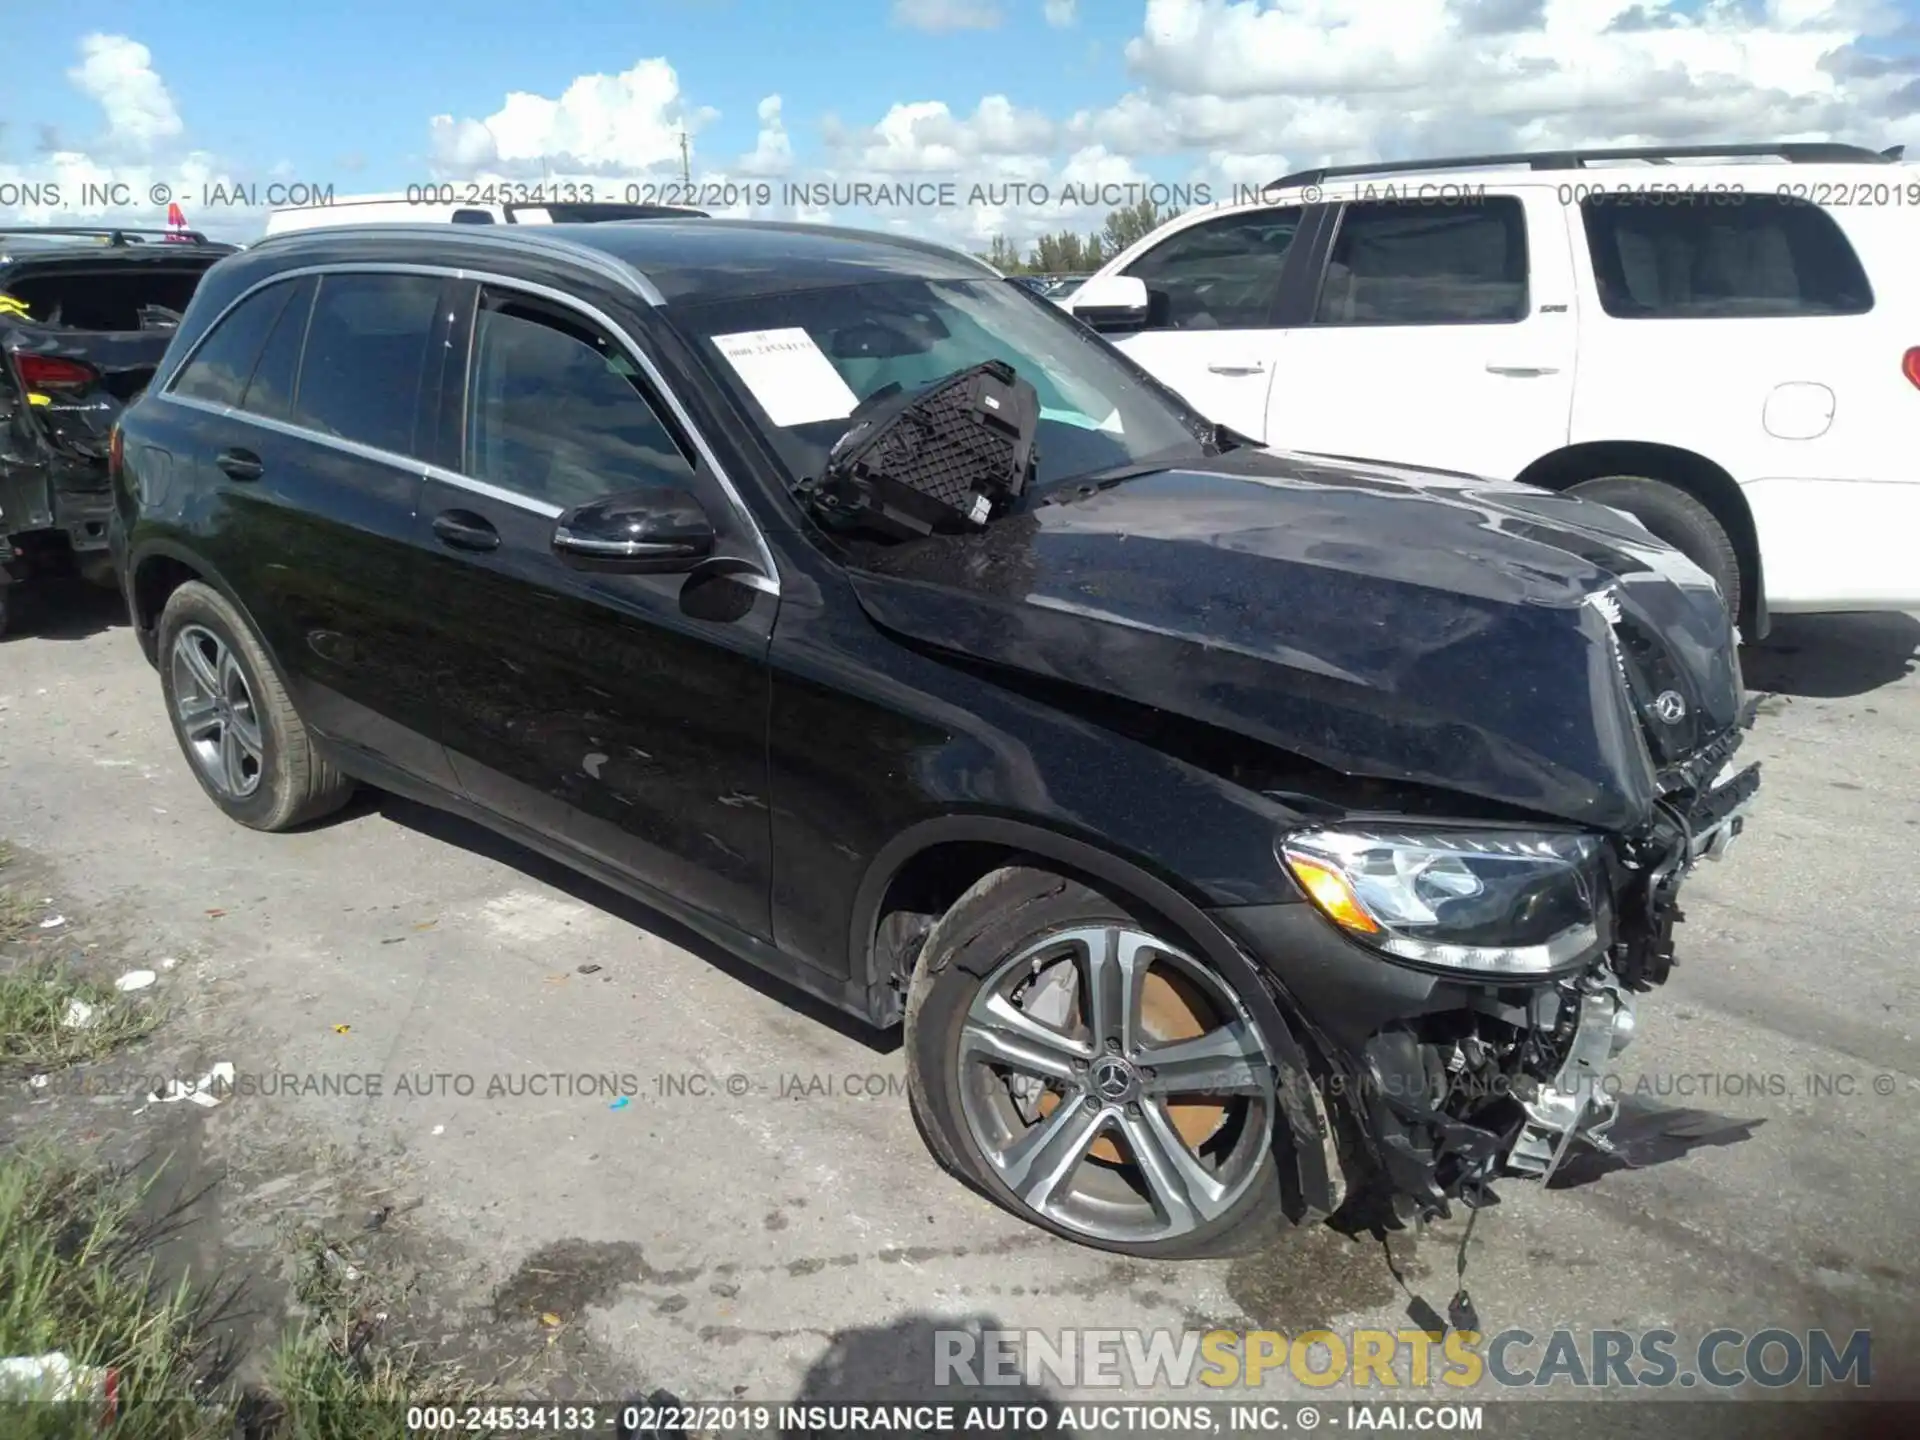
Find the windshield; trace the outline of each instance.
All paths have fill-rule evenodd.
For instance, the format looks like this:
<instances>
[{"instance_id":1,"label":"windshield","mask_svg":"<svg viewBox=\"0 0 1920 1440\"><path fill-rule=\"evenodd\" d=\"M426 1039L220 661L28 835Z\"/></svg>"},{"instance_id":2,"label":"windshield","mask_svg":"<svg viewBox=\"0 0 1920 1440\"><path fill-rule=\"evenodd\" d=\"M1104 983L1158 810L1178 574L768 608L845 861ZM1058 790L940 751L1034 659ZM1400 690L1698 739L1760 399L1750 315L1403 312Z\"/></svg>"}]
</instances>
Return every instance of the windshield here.
<instances>
[{"instance_id":1,"label":"windshield","mask_svg":"<svg viewBox=\"0 0 1920 1440\"><path fill-rule=\"evenodd\" d=\"M1000 280L957 281L914 278L670 307L665 313L702 351L772 441L794 482L817 476L856 404L891 386L910 391L989 360L1003 360L1037 390L1040 405L1035 486L1046 486L1099 471L1144 463L1179 463L1202 457L1202 423L1147 385L1100 340L1061 310Z\"/></svg>"}]
</instances>

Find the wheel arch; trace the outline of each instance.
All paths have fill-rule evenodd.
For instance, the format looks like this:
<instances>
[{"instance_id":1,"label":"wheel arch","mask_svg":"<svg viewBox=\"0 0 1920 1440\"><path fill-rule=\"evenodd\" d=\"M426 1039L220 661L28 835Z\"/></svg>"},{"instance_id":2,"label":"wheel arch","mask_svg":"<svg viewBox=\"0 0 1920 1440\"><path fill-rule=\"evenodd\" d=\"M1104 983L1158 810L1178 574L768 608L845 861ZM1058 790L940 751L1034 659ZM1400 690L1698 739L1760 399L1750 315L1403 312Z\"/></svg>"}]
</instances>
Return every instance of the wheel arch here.
<instances>
[{"instance_id":1,"label":"wheel arch","mask_svg":"<svg viewBox=\"0 0 1920 1440\"><path fill-rule=\"evenodd\" d=\"M1738 621L1744 635L1752 639L1763 639L1771 625L1766 604L1763 562L1752 512L1737 481L1726 469L1707 457L1684 447L1644 441L1602 440L1573 444L1538 458L1516 477L1517 481L1560 492L1587 480L1616 475L1636 476L1661 481L1687 493L1704 505L1726 530L1738 557L1745 592Z\"/></svg>"},{"instance_id":2,"label":"wheel arch","mask_svg":"<svg viewBox=\"0 0 1920 1440\"><path fill-rule=\"evenodd\" d=\"M1313 1068L1301 1043L1301 1022L1283 1010L1272 980L1209 915L1200 900L1131 859L1082 838L1027 821L994 815L955 814L924 820L902 832L876 855L856 895L850 937L852 975L864 979L877 1014L885 996L895 995L896 966L906 960L908 972L926 931L896 925L894 934L885 933L894 916L938 916L988 872L1006 865L1040 864L1117 894L1168 926L1234 983L1270 1044L1280 1068L1280 1099L1289 1129L1294 1172L1287 1183L1289 1208L1325 1216L1338 1208L1344 1190L1327 1113L1314 1087ZM938 914L910 908L945 900Z\"/></svg>"},{"instance_id":3,"label":"wheel arch","mask_svg":"<svg viewBox=\"0 0 1920 1440\"><path fill-rule=\"evenodd\" d=\"M247 606L217 568L189 548L161 539L143 547L130 561L128 586L131 617L140 644L150 660L157 660L157 623L170 596L183 584L193 580L210 586L238 610L277 666L279 659Z\"/></svg>"}]
</instances>

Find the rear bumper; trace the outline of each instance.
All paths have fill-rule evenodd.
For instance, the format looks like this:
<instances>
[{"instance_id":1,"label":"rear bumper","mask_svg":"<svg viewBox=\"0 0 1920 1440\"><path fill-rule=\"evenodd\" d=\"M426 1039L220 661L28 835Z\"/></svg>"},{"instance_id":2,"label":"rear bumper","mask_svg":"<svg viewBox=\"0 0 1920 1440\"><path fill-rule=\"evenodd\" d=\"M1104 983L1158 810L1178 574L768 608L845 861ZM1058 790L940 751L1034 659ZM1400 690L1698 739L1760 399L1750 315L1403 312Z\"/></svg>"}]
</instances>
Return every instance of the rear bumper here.
<instances>
[{"instance_id":1,"label":"rear bumper","mask_svg":"<svg viewBox=\"0 0 1920 1440\"><path fill-rule=\"evenodd\" d=\"M1920 561L1915 557L1914 537L1920 534L1920 476L1907 480L1838 480L1772 476L1742 483L1742 491L1752 512L1765 573L1767 605L1772 613L1920 609Z\"/></svg>"}]
</instances>

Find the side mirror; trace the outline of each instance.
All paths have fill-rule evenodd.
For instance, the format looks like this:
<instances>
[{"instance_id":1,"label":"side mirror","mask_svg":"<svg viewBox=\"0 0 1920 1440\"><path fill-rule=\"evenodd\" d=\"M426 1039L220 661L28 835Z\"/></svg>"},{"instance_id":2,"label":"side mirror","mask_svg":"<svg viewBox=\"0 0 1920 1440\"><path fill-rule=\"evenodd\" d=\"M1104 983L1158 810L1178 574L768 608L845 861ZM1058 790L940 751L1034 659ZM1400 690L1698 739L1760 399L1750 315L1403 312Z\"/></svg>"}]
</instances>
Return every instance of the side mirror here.
<instances>
[{"instance_id":1,"label":"side mirror","mask_svg":"<svg viewBox=\"0 0 1920 1440\"><path fill-rule=\"evenodd\" d=\"M572 509L557 519L552 540L554 552L576 569L632 574L667 574L688 572L711 554L716 536L710 519L693 493L674 485L649 484Z\"/></svg>"},{"instance_id":2,"label":"side mirror","mask_svg":"<svg viewBox=\"0 0 1920 1440\"><path fill-rule=\"evenodd\" d=\"M1150 299L1146 282L1135 276L1114 275L1096 277L1085 282L1067 300L1066 309L1097 331L1115 331L1139 328L1147 323Z\"/></svg>"}]
</instances>

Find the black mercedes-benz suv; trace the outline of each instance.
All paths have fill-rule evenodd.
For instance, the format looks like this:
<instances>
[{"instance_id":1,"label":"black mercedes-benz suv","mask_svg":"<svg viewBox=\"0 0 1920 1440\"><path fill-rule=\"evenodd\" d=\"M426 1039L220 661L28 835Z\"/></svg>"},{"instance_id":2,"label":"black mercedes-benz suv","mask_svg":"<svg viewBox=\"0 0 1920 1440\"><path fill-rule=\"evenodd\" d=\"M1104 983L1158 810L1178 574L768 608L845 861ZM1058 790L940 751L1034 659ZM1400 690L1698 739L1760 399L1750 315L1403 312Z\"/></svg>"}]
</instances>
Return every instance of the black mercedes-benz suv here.
<instances>
[{"instance_id":1,"label":"black mercedes-benz suv","mask_svg":"<svg viewBox=\"0 0 1920 1440\"><path fill-rule=\"evenodd\" d=\"M1005 1207L1070 1239L1139 1255L1235 1252L1304 1217L1373 1214L1389 1225L1486 1203L1499 1174L1547 1175L1575 1143L1606 1147L1608 1061L1633 1035L1632 995L1667 978L1680 880L1737 833L1759 777L1729 763L1749 719L1729 623L1707 576L1612 509L1507 483L1258 449L1200 416L1085 327L971 259L923 243L817 227L708 220L520 229L385 226L270 237L207 274L153 383L116 431L114 547L128 602L184 754L211 799L236 821L269 832L316 820L362 781L460 812L643 899L735 952L880 1027L902 1024L915 1114L942 1164ZM971 371L1030 389L1022 482L951 527L877 534L823 509L821 480L853 437Z\"/></svg>"}]
</instances>

